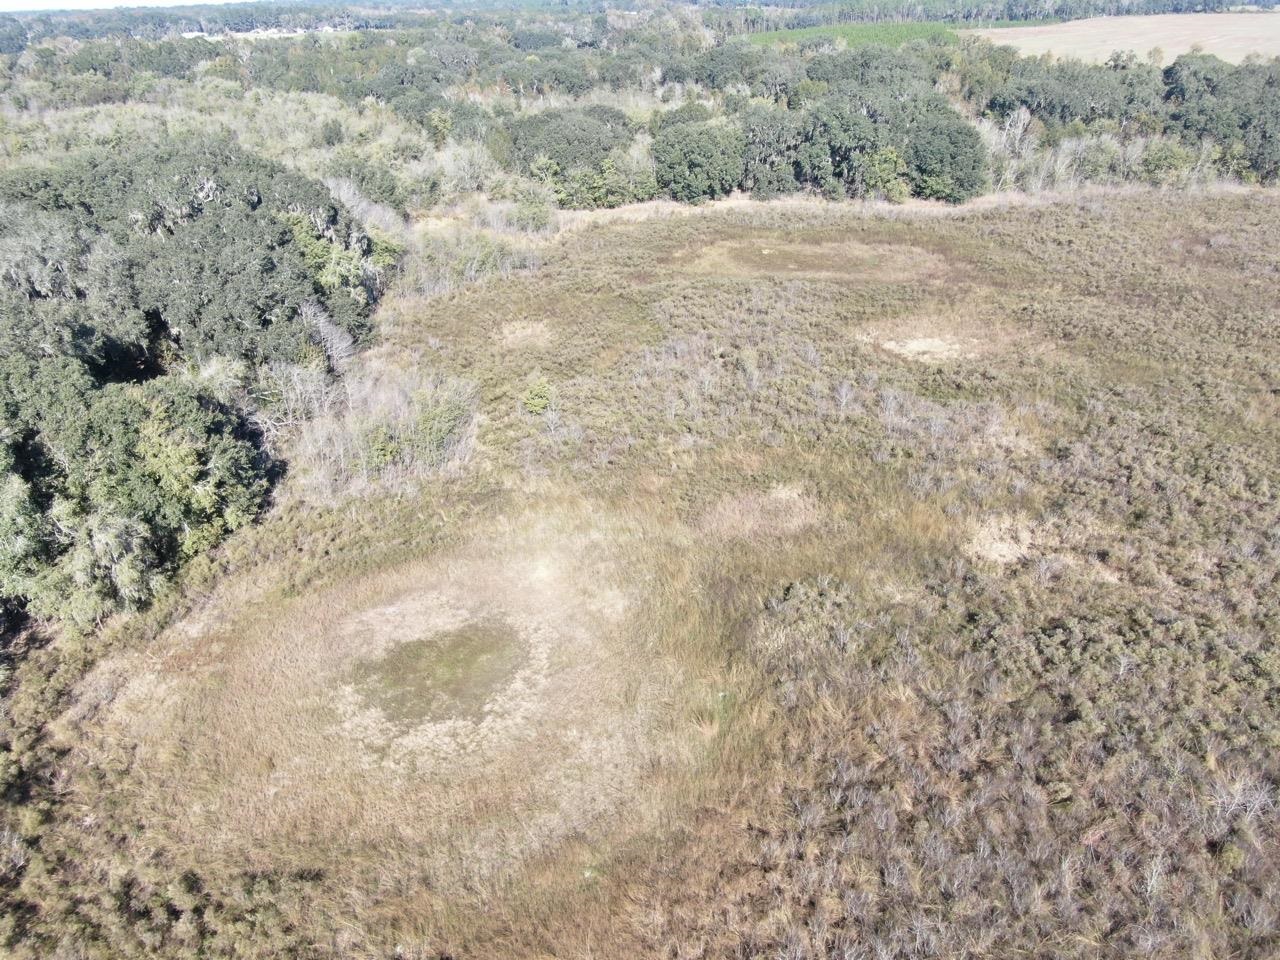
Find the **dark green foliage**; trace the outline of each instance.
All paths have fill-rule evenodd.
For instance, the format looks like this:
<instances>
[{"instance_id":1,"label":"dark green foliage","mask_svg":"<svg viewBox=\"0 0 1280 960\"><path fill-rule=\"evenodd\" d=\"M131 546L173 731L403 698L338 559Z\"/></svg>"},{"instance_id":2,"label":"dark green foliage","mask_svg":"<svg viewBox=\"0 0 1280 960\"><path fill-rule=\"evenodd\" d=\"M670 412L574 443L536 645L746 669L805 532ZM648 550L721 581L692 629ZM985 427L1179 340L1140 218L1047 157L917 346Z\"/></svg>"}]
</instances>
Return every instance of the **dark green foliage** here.
<instances>
[{"instance_id":1,"label":"dark green foliage","mask_svg":"<svg viewBox=\"0 0 1280 960\"><path fill-rule=\"evenodd\" d=\"M977 131L954 112L942 108L924 112L908 129L905 157L915 195L957 203L979 194L986 185L986 149Z\"/></svg>"},{"instance_id":2,"label":"dark green foliage","mask_svg":"<svg viewBox=\"0 0 1280 960\"><path fill-rule=\"evenodd\" d=\"M691 101L683 104L673 110L659 111L654 113L650 123L650 132L656 135L666 128L680 123L701 122L712 119L714 115L713 111L705 105L696 101Z\"/></svg>"},{"instance_id":3,"label":"dark green foliage","mask_svg":"<svg viewBox=\"0 0 1280 960\"><path fill-rule=\"evenodd\" d=\"M1260 179L1269 183L1280 174L1280 60L1234 66L1209 55L1189 54L1177 59L1163 74L1170 111L1170 121L1194 137L1207 137L1221 144L1242 143L1249 164Z\"/></svg>"},{"instance_id":4,"label":"dark green foliage","mask_svg":"<svg viewBox=\"0 0 1280 960\"><path fill-rule=\"evenodd\" d=\"M884 126L873 121L859 105L842 98L833 97L817 104L805 117L804 139L798 150L798 171L800 179L830 196L861 195L861 176L863 157L880 146L887 136Z\"/></svg>"},{"instance_id":5,"label":"dark green foliage","mask_svg":"<svg viewBox=\"0 0 1280 960\"><path fill-rule=\"evenodd\" d=\"M6 546L0 557L0 596L24 599L35 614L91 623L119 605L132 606L149 599L159 581L181 560L196 555L254 517L266 489L265 467L240 418L189 382L168 375L142 384L106 383L97 388L87 370L70 358L34 360L17 355L0 360L0 392L7 407L22 413L8 422L18 442L6 445L0 455L11 465L0 496L0 523Z\"/></svg>"},{"instance_id":6,"label":"dark green foliage","mask_svg":"<svg viewBox=\"0 0 1280 960\"><path fill-rule=\"evenodd\" d=\"M917 196L957 203L978 193L985 184L986 150L976 130L955 112L946 100L932 90L932 69L914 54L868 45L854 50L816 56L807 65L808 82L827 92L803 107L799 140L778 130L784 153L795 157L785 165L794 169L796 179L830 196L877 196L901 199L908 185ZM748 170L760 165L759 157L749 157ZM762 132L749 135L749 139L765 139Z\"/></svg>"},{"instance_id":7,"label":"dark green foliage","mask_svg":"<svg viewBox=\"0 0 1280 960\"><path fill-rule=\"evenodd\" d=\"M593 104L581 110L551 110L515 118L509 125L509 139L505 131L493 135L489 144L498 156L507 155L524 172L553 188L560 206L579 208L614 207L627 202L651 199L656 191L652 176L634 170L624 173L620 168L622 150L632 141L633 127L621 110Z\"/></svg>"},{"instance_id":8,"label":"dark green foliage","mask_svg":"<svg viewBox=\"0 0 1280 960\"><path fill-rule=\"evenodd\" d=\"M522 168L529 171L540 157L551 161L561 173L598 168L610 151L630 141L631 132L625 118L619 111L603 108L589 108L585 110L550 110L517 118L509 125L513 157Z\"/></svg>"},{"instance_id":9,"label":"dark green foliage","mask_svg":"<svg viewBox=\"0 0 1280 960\"><path fill-rule=\"evenodd\" d=\"M119 153L99 153L76 156L55 167L13 169L0 176L0 199L21 202L58 217L75 235L107 242L119 261L110 267L108 279L133 312L145 315L152 333L195 361L216 354L254 359L298 359L307 351L307 335L295 318L302 302L318 298L341 324L358 336L365 327L367 307L376 294L376 277L365 271L348 273L343 283L326 285L304 259L296 231L282 218L286 213L303 215L312 233L336 254L362 259L369 242L338 209L322 186L248 155L223 140L181 145L168 142Z\"/></svg>"},{"instance_id":10,"label":"dark green foliage","mask_svg":"<svg viewBox=\"0 0 1280 960\"><path fill-rule=\"evenodd\" d=\"M118 606L143 603L178 562L202 552L253 517L266 489L268 471L242 413L225 406L183 370L215 358L297 362L322 357L315 327L300 316L303 305L352 334L361 334L379 283L366 252L372 247L319 185L246 154L225 141L181 144L162 142L119 152L74 156L52 167L10 169L0 179L0 354L0 457L6 477L0 496L0 598L25 600L34 612L82 623L94 621Z\"/></svg>"},{"instance_id":11,"label":"dark green foliage","mask_svg":"<svg viewBox=\"0 0 1280 960\"><path fill-rule=\"evenodd\" d=\"M341 120L335 118L325 122L321 129L320 136L320 140L323 145L332 147L342 143L345 138L345 132Z\"/></svg>"},{"instance_id":12,"label":"dark green foliage","mask_svg":"<svg viewBox=\"0 0 1280 960\"><path fill-rule=\"evenodd\" d=\"M692 202L724 196L740 184L744 171L745 140L740 129L732 124L707 122L681 124L667 128L654 140L653 151L658 187L674 199Z\"/></svg>"},{"instance_id":13,"label":"dark green foliage","mask_svg":"<svg viewBox=\"0 0 1280 960\"><path fill-rule=\"evenodd\" d=\"M0 55L17 55L25 49L27 42L27 31L21 22L15 17L0 14Z\"/></svg>"},{"instance_id":14,"label":"dark green foliage","mask_svg":"<svg viewBox=\"0 0 1280 960\"><path fill-rule=\"evenodd\" d=\"M560 206L570 208L613 208L629 202L651 200L657 193L657 185L651 172L645 171L632 171L631 175L624 173L612 159L605 159L598 170L579 170L566 177L556 177L553 186L557 202Z\"/></svg>"},{"instance_id":15,"label":"dark green foliage","mask_svg":"<svg viewBox=\"0 0 1280 960\"><path fill-rule=\"evenodd\" d=\"M755 196L763 198L795 191L799 186L796 173L798 158L797 154L804 137L803 120L793 112L779 107L754 105L739 116L743 135L744 149L743 186Z\"/></svg>"},{"instance_id":16,"label":"dark green foliage","mask_svg":"<svg viewBox=\"0 0 1280 960\"><path fill-rule=\"evenodd\" d=\"M844 52L817 55L807 64L806 73L809 79L834 85L849 84L851 90L881 89L892 90L897 96L932 88L931 77L927 64L908 53L879 45L871 45Z\"/></svg>"},{"instance_id":17,"label":"dark green foliage","mask_svg":"<svg viewBox=\"0 0 1280 960\"><path fill-rule=\"evenodd\" d=\"M1114 120L1123 128L1146 122L1160 113L1162 91L1158 70L1131 60L1119 59L1106 66L1092 65L1070 60L1057 61L1046 58L1020 58L1013 62L1003 85L991 95L988 106L997 113L1006 113L1023 105L1046 123L1066 124L1076 120L1089 123L1102 119Z\"/></svg>"},{"instance_id":18,"label":"dark green foliage","mask_svg":"<svg viewBox=\"0 0 1280 960\"><path fill-rule=\"evenodd\" d=\"M166 77L187 77L196 65L216 58L225 51L220 47L202 37L167 40L157 43L99 41L85 44L68 58L68 68L75 73L92 73L107 79L127 81L138 73L149 73Z\"/></svg>"},{"instance_id":19,"label":"dark green foliage","mask_svg":"<svg viewBox=\"0 0 1280 960\"><path fill-rule=\"evenodd\" d=\"M363 158L356 151L344 149L338 152L332 167L334 174L351 180L365 196L374 201L388 206L403 214L411 203L431 200L438 185L428 182L421 183L417 196L409 192L386 166L375 160Z\"/></svg>"},{"instance_id":20,"label":"dark green foliage","mask_svg":"<svg viewBox=\"0 0 1280 960\"><path fill-rule=\"evenodd\" d=\"M723 89L735 85L752 85L761 77L766 55L758 48L739 42L717 45L703 54L694 62L691 75L693 79L713 89Z\"/></svg>"},{"instance_id":21,"label":"dark green foliage","mask_svg":"<svg viewBox=\"0 0 1280 960\"><path fill-rule=\"evenodd\" d=\"M562 35L554 31L534 28L517 30L513 35L511 42L516 49L524 51L534 51L561 46Z\"/></svg>"},{"instance_id":22,"label":"dark green foliage","mask_svg":"<svg viewBox=\"0 0 1280 960\"><path fill-rule=\"evenodd\" d=\"M1084 64L1076 61L1018 57L1012 49L969 44L951 63L974 106L1000 118L1024 108L1044 126L1051 143L1095 128L1123 136L1162 133L1182 138L1189 150L1202 140L1212 141L1224 153L1236 157L1227 164L1239 175L1271 183L1280 171L1280 60L1232 65L1208 54L1185 54L1163 71L1130 55L1116 54L1104 65Z\"/></svg>"}]
</instances>

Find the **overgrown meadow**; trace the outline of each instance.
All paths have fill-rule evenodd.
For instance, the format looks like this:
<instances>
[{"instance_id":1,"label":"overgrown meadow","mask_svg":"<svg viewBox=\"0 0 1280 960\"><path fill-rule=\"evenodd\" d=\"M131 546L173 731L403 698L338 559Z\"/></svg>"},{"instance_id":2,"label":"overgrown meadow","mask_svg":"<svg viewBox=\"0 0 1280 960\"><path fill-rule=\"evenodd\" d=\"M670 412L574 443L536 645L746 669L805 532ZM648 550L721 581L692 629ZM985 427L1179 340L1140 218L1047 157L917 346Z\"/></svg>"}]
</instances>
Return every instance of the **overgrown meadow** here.
<instances>
[{"instance_id":1,"label":"overgrown meadow","mask_svg":"<svg viewBox=\"0 0 1280 960\"><path fill-rule=\"evenodd\" d=\"M773 44L726 43L664 6L633 25L533 12L519 25L481 14L291 39L36 39L7 60L0 180L0 457L0 571L5 619L0 727L0 942L13 958L909 957L1266 957L1280 950L1280 725L1277 302L1280 230L1267 116L1274 63L1231 67L1194 55L1164 70L1123 56L1105 68L1029 60L936 37L849 48L822 37L776 61ZM795 133L790 158L749 153L751 117ZM656 49L683 78L644 68ZM1018 192L949 204L997 186Z\"/></svg>"}]
</instances>

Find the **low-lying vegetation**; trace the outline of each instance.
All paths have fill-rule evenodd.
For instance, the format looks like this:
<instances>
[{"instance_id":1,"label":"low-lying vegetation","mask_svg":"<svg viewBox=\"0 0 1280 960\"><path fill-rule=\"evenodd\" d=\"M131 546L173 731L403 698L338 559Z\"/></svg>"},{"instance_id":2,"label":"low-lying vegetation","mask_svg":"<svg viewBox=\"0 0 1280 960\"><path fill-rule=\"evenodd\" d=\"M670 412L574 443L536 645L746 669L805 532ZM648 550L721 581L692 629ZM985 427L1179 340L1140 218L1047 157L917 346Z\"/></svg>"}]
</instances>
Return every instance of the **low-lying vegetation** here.
<instances>
[{"instance_id":1,"label":"low-lying vegetation","mask_svg":"<svg viewBox=\"0 0 1280 960\"><path fill-rule=\"evenodd\" d=\"M832 39L841 11L658 7L634 11L350 12L249 6L209 12L200 38L143 12L0 22L0 610L0 953L35 958L702 958L1265 957L1280 951L1280 653L1280 393L1276 285L1280 264L1274 61L1232 65L1198 54L1161 67L1121 54L1102 66L1029 58L932 29ZM780 45L725 38L764 25L825 31ZM989 189L1070 192L954 205ZM233 36L266 26L338 29L296 37Z\"/></svg>"},{"instance_id":2,"label":"low-lying vegetation","mask_svg":"<svg viewBox=\"0 0 1280 960\"><path fill-rule=\"evenodd\" d=\"M88 645L64 639L22 660L7 710L12 789L9 949L33 957L60 938L118 955L528 956L591 950L617 956L979 956L1044 948L1060 956L1264 954L1275 946L1276 658L1266 641L1276 622L1274 305L1269 294L1280 256L1269 193L1188 197L1176 212L1140 193L939 218L926 212L888 217L818 206L740 208L586 229L546 248L542 268L429 299L384 302L386 347L362 360L392 377L400 357L429 357L434 379L402 379L436 411L456 402L470 423L469 458L431 484L368 486L290 501L228 542L215 569L190 568L179 595ZM505 623L518 640L452 719L396 720L405 689L451 703L453 640L471 624ZM436 643L441 663L401 668L404 688L366 680L392 651L422 656ZM679 250L756 250L746 270L709 271ZM838 246L864 253L806 273L785 268ZM293 458L301 492L326 445ZM964 349L903 352L926 335ZM74 664L114 651L84 680ZM1060 270L1067 239L1078 274Z\"/></svg>"}]
</instances>

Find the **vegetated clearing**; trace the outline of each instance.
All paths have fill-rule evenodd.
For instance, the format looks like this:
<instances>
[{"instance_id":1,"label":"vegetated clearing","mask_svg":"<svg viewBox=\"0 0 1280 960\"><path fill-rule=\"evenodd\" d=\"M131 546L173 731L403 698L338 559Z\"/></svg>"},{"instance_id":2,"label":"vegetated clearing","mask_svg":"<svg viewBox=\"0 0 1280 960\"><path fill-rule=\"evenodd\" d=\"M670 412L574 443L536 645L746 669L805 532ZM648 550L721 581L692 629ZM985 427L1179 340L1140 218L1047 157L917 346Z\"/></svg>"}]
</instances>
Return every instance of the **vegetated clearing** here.
<instances>
[{"instance_id":1,"label":"vegetated clearing","mask_svg":"<svg viewBox=\"0 0 1280 960\"><path fill-rule=\"evenodd\" d=\"M316 506L291 499L226 543L216 566L189 574L180 595L124 628L49 733L66 812L44 825L44 849L68 852L28 884L74 885L84 917L128 888L135 902L174 896L228 922L206 940L250 956L405 957L686 956L999 956L1033 953L1051 938L1064 957L1267 955L1275 941L1280 658L1276 655L1280 442L1275 416L1280 199L1259 189L1219 195L1091 194L1055 203L934 212L811 205L723 206L669 219L587 226L547 245L541 267L437 295L393 288L381 313L385 343L371 361L473 382L478 412L471 458L421 483ZM165 939L150 955L182 956L182 943Z\"/></svg>"},{"instance_id":2,"label":"vegetated clearing","mask_svg":"<svg viewBox=\"0 0 1280 960\"><path fill-rule=\"evenodd\" d=\"M1231 12L1099 17L1046 25L1007 27L966 31L989 39L996 43L1014 46L1025 55L1051 54L1063 58L1073 58L1096 63L1104 62L1115 52L1133 51L1141 57L1158 48L1167 62L1182 54L1198 49L1232 63L1239 63L1252 54L1268 57L1280 55L1280 12Z\"/></svg>"},{"instance_id":3,"label":"vegetated clearing","mask_svg":"<svg viewBox=\"0 0 1280 960\"><path fill-rule=\"evenodd\" d=\"M634 587L640 568L618 569L629 535L621 520L554 511L545 504L535 516L506 518L473 533L470 545L431 561L399 566L289 600L273 589L254 600L249 586L229 583L222 603L238 610L205 629L175 629L142 655L105 660L85 688L116 691L101 728L102 743L128 743L144 761L148 774L129 788L131 803L197 856L268 867L299 856L333 874L361 851L412 836L420 870L448 889L486 881L569 836L581 835L624 802L632 830L644 826L645 785L636 778L678 760L686 733L661 731L679 684L633 617L645 606Z\"/></svg>"}]
</instances>

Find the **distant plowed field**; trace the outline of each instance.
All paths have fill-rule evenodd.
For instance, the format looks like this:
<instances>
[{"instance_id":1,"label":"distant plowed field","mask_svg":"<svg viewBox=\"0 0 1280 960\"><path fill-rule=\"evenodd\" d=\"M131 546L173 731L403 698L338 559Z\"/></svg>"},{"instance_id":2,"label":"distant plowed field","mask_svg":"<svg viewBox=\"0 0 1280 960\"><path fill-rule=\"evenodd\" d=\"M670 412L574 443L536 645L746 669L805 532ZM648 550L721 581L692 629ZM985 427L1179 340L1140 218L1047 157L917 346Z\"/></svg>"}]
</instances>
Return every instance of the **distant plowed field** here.
<instances>
[{"instance_id":1,"label":"distant plowed field","mask_svg":"<svg viewBox=\"0 0 1280 960\"><path fill-rule=\"evenodd\" d=\"M1143 56L1154 48L1160 48L1167 61L1198 46L1204 51L1236 64L1250 54L1259 54L1267 57L1280 55L1280 13L1177 14L1146 16L1101 17L1048 25L978 30L972 31L997 43L1012 45L1024 54L1034 55L1046 53L1103 63L1115 50L1134 51Z\"/></svg>"}]
</instances>

